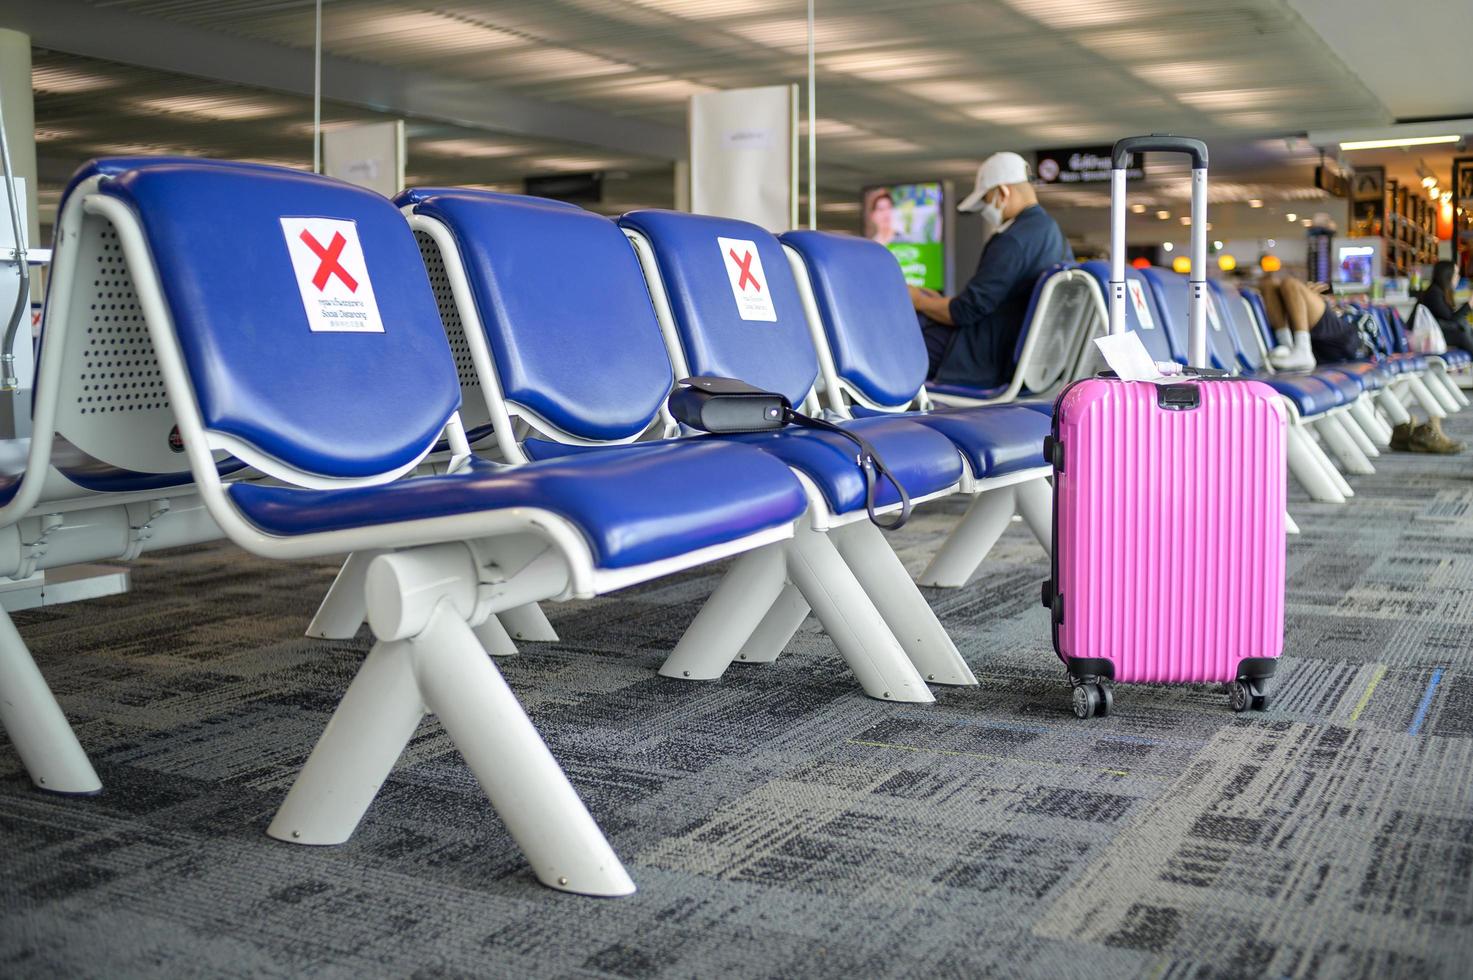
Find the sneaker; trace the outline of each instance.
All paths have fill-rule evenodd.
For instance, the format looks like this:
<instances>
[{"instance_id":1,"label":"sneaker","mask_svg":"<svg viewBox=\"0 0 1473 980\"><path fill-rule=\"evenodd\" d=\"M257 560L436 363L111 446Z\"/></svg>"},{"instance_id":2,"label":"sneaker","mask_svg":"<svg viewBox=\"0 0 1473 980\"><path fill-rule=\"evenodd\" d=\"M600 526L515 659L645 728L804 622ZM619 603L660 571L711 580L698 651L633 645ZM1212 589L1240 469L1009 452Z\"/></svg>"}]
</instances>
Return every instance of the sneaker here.
<instances>
[{"instance_id":1,"label":"sneaker","mask_svg":"<svg viewBox=\"0 0 1473 980\"><path fill-rule=\"evenodd\" d=\"M1434 418L1427 423L1417 426L1412 432L1409 444L1410 451L1423 453L1451 455L1463 452L1466 445L1452 439L1442 432L1439 419Z\"/></svg>"},{"instance_id":2,"label":"sneaker","mask_svg":"<svg viewBox=\"0 0 1473 980\"><path fill-rule=\"evenodd\" d=\"M1269 354L1270 361L1276 370L1283 371L1307 371L1312 369L1316 366L1316 362L1312 354L1307 351L1289 347L1277 346Z\"/></svg>"},{"instance_id":3,"label":"sneaker","mask_svg":"<svg viewBox=\"0 0 1473 980\"><path fill-rule=\"evenodd\" d=\"M1410 451L1410 440L1416 424L1410 421L1398 424L1393 427L1389 448L1394 451L1405 452Z\"/></svg>"}]
</instances>

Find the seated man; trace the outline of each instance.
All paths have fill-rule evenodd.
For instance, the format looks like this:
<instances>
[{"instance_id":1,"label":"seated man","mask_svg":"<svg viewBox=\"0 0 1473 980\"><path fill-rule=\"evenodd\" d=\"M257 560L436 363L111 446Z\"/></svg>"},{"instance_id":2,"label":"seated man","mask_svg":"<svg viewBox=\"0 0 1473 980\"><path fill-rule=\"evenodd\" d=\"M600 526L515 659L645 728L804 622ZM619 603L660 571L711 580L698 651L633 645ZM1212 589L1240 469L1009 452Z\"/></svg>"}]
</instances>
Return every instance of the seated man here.
<instances>
[{"instance_id":1,"label":"seated man","mask_svg":"<svg viewBox=\"0 0 1473 980\"><path fill-rule=\"evenodd\" d=\"M911 287L912 303L918 312L929 355L929 379L983 389L1008 384L1014 366L1013 355L1036 279L1053 264L1073 261L1073 253L1055 221L1039 204L1024 161L1017 153L1001 152L988 157L979 168L974 191L958 206L961 212L979 211L993 232L982 253L975 273L956 296L948 298L929 290Z\"/></svg>"}]
</instances>

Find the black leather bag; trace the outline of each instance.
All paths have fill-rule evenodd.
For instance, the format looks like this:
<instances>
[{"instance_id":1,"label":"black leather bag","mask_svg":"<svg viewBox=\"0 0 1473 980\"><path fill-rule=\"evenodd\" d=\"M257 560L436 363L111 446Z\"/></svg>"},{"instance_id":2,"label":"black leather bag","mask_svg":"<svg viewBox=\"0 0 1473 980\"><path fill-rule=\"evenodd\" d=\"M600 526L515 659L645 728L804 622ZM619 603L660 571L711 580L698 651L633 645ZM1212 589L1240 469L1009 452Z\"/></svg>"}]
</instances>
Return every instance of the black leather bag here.
<instances>
[{"instance_id":1,"label":"black leather bag","mask_svg":"<svg viewBox=\"0 0 1473 980\"><path fill-rule=\"evenodd\" d=\"M895 530L906 524L911 512L911 502L908 494L870 443L857 433L828 421L807 416L794 411L786 396L758 388L736 379L706 376L681 379L668 399L668 409L677 421L691 428L715 434L727 434L771 431L792 425L832 432L855 444L858 450L855 461L865 480L867 512L872 523L885 530ZM897 491L902 506L895 519L888 523L882 522L875 513L876 488L881 478L888 479Z\"/></svg>"}]
</instances>

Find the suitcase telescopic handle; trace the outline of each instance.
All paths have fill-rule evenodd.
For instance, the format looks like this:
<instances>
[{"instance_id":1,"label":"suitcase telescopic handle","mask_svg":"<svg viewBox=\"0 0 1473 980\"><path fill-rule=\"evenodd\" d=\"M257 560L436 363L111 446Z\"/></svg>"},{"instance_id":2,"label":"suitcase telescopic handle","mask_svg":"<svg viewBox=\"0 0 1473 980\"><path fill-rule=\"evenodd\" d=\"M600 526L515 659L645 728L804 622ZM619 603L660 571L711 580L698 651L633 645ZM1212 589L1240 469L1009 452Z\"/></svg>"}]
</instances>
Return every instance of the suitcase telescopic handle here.
<instances>
[{"instance_id":1,"label":"suitcase telescopic handle","mask_svg":"<svg viewBox=\"0 0 1473 980\"><path fill-rule=\"evenodd\" d=\"M1206 218L1208 149L1202 140L1165 134L1153 134L1125 138L1117 141L1112 150L1111 193L1111 244L1109 314L1108 332L1115 334L1125 332L1126 273L1125 268L1126 178L1132 155L1145 152L1174 152L1187 154L1192 158L1191 189L1190 295L1188 359L1189 366L1204 368L1209 366L1207 353Z\"/></svg>"}]
</instances>

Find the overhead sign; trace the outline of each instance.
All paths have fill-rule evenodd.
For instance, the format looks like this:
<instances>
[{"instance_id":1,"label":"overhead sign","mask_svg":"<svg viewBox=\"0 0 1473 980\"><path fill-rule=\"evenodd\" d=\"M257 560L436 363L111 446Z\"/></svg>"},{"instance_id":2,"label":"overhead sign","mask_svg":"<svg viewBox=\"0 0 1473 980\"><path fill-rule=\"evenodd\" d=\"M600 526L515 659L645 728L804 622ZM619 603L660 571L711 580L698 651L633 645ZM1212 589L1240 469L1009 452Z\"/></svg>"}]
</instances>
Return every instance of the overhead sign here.
<instances>
[{"instance_id":1,"label":"overhead sign","mask_svg":"<svg viewBox=\"0 0 1473 980\"><path fill-rule=\"evenodd\" d=\"M1038 150L1035 154L1035 173L1040 183L1066 185L1108 182L1110 178L1112 146L1107 144L1099 146L1052 150ZM1142 154L1133 154L1132 164L1126 171L1128 180L1140 180L1144 178Z\"/></svg>"},{"instance_id":2,"label":"overhead sign","mask_svg":"<svg viewBox=\"0 0 1473 980\"><path fill-rule=\"evenodd\" d=\"M743 320L776 322L776 312L767 287L767 282L757 248L753 241L718 237L718 242L739 314Z\"/></svg>"},{"instance_id":3,"label":"overhead sign","mask_svg":"<svg viewBox=\"0 0 1473 980\"><path fill-rule=\"evenodd\" d=\"M308 217L281 217L280 221L310 328L314 332L385 332L354 221Z\"/></svg>"}]
</instances>

